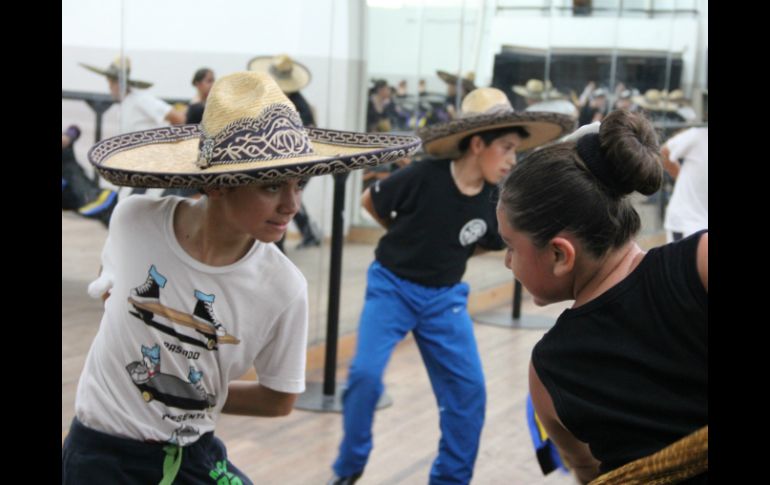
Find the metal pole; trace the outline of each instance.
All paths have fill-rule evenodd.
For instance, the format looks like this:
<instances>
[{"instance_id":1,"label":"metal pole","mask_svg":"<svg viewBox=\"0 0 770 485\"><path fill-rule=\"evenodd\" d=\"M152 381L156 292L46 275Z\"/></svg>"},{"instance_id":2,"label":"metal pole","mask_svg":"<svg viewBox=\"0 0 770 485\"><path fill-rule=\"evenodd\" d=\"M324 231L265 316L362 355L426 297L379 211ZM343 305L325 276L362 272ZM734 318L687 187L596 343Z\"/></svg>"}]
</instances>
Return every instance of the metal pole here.
<instances>
[{"instance_id":1,"label":"metal pole","mask_svg":"<svg viewBox=\"0 0 770 485\"><path fill-rule=\"evenodd\" d=\"M299 396L295 404L296 408L312 411L327 412L342 412L342 388L338 389L336 383L336 371L341 281L345 198L345 188L348 172L334 174L334 185L330 268L326 342L324 364L324 383L308 382L304 393ZM392 400L384 392L377 404L377 409L392 405Z\"/></svg>"},{"instance_id":2,"label":"metal pole","mask_svg":"<svg viewBox=\"0 0 770 485\"><path fill-rule=\"evenodd\" d=\"M522 289L522 285L516 278L514 281L514 292L512 306L512 318L515 320L519 320L521 316L521 309Z\"/></svg>"},{"instance_id":3,"label":"metal pole","mask_svg":"<svg viewBox=\"0 0 770 485\"><path fill-rule=\"evenodd\" d=\"M336 369L341 279L343 234L344 222L345 188L348 172L334 174L334 190L332 223L331 251L327 319L327 327L324 372L323 394L327 396L334 396L336 386L335 377Z\"/></svg>"}]
</instances>

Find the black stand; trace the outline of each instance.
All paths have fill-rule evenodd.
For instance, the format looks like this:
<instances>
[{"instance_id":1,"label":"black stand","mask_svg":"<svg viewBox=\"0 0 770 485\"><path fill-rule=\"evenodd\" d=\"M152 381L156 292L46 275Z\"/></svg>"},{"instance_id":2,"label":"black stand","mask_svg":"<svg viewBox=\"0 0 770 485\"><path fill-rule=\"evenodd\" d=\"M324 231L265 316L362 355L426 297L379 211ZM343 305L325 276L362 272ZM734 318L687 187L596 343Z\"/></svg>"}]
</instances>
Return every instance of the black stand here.
<instances>
[{"instance_id":1,"label":"black stand","mask_svg":"<svg viewBox=\"0 0 770 485\"><path fill-rule=\"evenodd\" d=\"M556 319L549 317L534 315L521 315L522 285L518 280L514 280L514 293L510 312L508 304L500 308L483 312L478 314L472 318L475 323L511 328L532 329L546 329L552 327L555 323Z\"/></svg>"},{"instance_id":2,"label":"black stand","mask_svg":"<svg viewBox=\"0 0 770 485\"><path fill-rule=\"evenodd\" d=\"M299 396L295 404L295 408L312 411L327 412L341 412L342 408L341 398L344 388L336 386L336 369L342 261L342 253L344 221L345 188L348 172L334 174L334 190L329 292L327 316L327 326L323 384L315 382L308 382L304 393ZM384 393L377 404L377 409L391 405L393 401Z\"/></svg>"}]
</instances>

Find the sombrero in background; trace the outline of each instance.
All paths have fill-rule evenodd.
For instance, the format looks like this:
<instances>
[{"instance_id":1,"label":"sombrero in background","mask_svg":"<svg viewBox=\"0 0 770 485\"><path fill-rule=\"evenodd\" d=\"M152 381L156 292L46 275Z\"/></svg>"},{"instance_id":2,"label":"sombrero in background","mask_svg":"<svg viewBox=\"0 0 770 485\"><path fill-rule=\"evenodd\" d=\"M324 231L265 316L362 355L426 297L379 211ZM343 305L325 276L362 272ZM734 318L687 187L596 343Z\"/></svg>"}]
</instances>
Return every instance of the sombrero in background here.
<instances>
[{"instance_id":1,"label":"sombrero in background","mask_svg":"<svg viewBox=\"0 0 770 485\"><path fill-rule=\"evenodd\" d=\"M561 93L553 87L550 81L546 81L544 82L538 79L529 79L525 85L514 85L512 88L515 93L527 98L538 100L553 99L561 99L567 96Z\"/></svg>"},{"instance_id":2,"label":"sombrero in background","mask_svg":"<svg viewBox=\"0 0 770 485\"><path fill-rule=\"evenodd\" d=\"M144 89L151 87L153 83L145 81L130 79L130 74L131 64L130 59L126 57L122 58L118 55L108 67L107 69L103 69L83 63L78 64L91 71L109 78L118 80L123 76L123 72L125 72L126 81L129 86Z\"/></svg>"},{"instance_id":3,"label":"sombrero in background","mask_svg":"<svg viewBox=\"0 0 770 485\"><path fill-rule=\"evenodd\" d=\"M550 112L514 112L509 100L503 92L497 88L485 87L476 89L467 95L462 104L460 118L441 124L431 125L420 130L418 134L422 140L425 152L437 157L450 158L459 156L459 144L462 139L475 133L509 127L521 127L527 130L529 137L523 139L518 150L523 151L547 143L571 132L575 127L575 119L565 114Z\"/></svg>"},{"instance_id":4,"label":"sombrero in background","mask_svg":"<svg viewBox=\"0 0 770 485\"><path fill-rule=\"evenodd\" d=\"M255 57L248 62L247 68L250 70L270 74L275 80L284 93L291 93L299 91L310 83L311 75L308 68L285 54L281 54L274 56L259 56Z\"/></svg>"},{"instance_id":5,"label":"sombrero in background","mask_svg":"<svg viewBox=\"0 0 770 485\"><path fill-rule=\"evenodd\" d=\"M677 110L678 106L677 104L666 99L664 99L664 93L656 89L648 89L643 96L633 96L632 101L639 106L649 111L659 111L672 112Z\"/></svg>"},{"instance_id":6,"label":"sombrero in background","mask_svg":"<svg viewBox=\"0 0 770 485\"><path fill-rule=\"evenodd\" d=\"M467 72L463 78L461 78L461 82L464 90L469 92L476 89L475 80L475 74L472 72ZM458 80L458 76L442 70L437 70L436 73L446 84L456 85Z\"/></svg>"},{"instance_id":7,"label":"sombrero in background","mask_svg":"<svg viewBox=\"0 0 770 485\"><path fill-rule=\"evenodd\" d=\"M235 73L218 79L212 87L201 123L166 127L130 133L106 139L94 145L88 153L89 160L104 178L115 185L151 187L187 187L230 186L272 182L288 178L313 176L346 171L395 161L409 156L418 149L420 141L418 137L376 133L360 133L303 127L297 111L269 74L250 71Z\"/></svg>"}]
</instances>

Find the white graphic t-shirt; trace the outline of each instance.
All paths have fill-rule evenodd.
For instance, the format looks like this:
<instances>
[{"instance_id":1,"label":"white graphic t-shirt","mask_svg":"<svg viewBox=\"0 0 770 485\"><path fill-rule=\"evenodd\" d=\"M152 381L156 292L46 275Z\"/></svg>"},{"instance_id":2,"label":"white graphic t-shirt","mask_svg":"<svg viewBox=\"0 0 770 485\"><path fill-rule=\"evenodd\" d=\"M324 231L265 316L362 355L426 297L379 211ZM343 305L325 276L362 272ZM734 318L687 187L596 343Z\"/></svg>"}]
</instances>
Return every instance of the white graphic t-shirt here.
<instances>
[{"instance_id":1,"label":"white graphic t-shirt","mask_svg":"<svg viewBox=\"0 0 770 485\"><path fill-rule=\"evenodd\" d=\"M228 382L240 377L253 366L262 385L281 392L298 393L304 391L307 330L307 283L300 271L274 245L257 241L243 258L231 265L218 267L206 265L190 257L178 243L173 231L173 212L182 197L155 198L137 195L120 202L112 215L109 235L102 254L103 274L89 286L89 293L96 297L109 290L101 325L90 350L78 386L75 405L77 418L88 427L110 434L144 441L149 440L188 445L213 428L227 397Z\"/></svg>"}]
</instances>

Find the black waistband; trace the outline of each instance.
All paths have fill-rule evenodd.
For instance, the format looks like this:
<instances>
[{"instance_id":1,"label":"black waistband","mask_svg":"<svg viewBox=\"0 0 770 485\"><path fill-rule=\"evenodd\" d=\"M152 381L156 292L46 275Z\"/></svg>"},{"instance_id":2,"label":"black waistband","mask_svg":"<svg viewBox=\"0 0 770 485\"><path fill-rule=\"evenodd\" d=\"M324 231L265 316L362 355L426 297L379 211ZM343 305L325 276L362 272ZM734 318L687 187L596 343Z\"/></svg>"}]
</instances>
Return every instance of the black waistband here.
<instances>
[{"instance_id":1,"label":"black waistband","mask_svg":"<svg viewBox=\"0 0 770 485\"><path fill-rule=\"evenodd\" d=\"M67 439L80 446L98 448L104 451L114 451L124 453L135 453L139 454L156 453L163 453L163 448L171 443L164 442L146 441L141 441L112 435L87 427L76 418L73 418ZM201 447L205 448L210 445L214 438L213 432L208 432L203 434L200 438L190 445L185 447L186 450L194 450Z\"/></svg>"}]
</instances>

